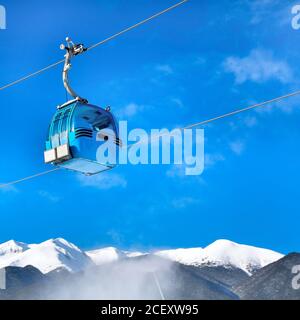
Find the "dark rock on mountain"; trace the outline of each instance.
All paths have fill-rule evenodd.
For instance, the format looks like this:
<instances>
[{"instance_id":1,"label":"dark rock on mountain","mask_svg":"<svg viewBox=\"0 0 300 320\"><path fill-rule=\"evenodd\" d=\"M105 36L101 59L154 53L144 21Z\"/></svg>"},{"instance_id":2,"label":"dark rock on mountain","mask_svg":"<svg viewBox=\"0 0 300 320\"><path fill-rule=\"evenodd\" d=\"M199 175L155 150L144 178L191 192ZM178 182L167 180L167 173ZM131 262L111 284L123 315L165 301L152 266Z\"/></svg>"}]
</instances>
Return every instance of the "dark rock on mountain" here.
<instances>
[{"instance_id":1,"label":"dark rock on mountain","mask_svg":"<svg viewBox=\"0 0 300 320\"><path fill-rule=\"evenodd\" d=\"M76 273L71 273L62 268L54 270L47 274L43 274L31 265L24 268L16 267L6 267L7 283L7 290L0 290L0 299L124 299L179 299L214 300L259 299L295 299L300 300L300 290L293 289L292 280L297 275L292 273L293 266L300 265L300 253L293 253L259 270L251 278L243 270L218 266L188 266L159 257L150 255L121 260L99 266L95 266L88 268L84 271Z\"/></svg>"},{"instance_id":2,"label":"dark rock on mountain","mask_svg":"<svg viewBox=\"0 0 300 320\"><path fill-rule=\"evenodd\" d=\"M7 267L5 268L6 274L6 286L8 290L12 290L16 288L20 288L32 285L32 284L37 283L43 282L46 278L43 273L42 273L36 268L32 266L27 266L23 268L18 267L14 267L10 266L12 267Z\"/></svg>"},{"instance_id":3,"label":"dark rock on mountain","mask_svg":"<svg viewBox=\"0 0 300 320\"><path fill-rule=\"evenodd\" d=\"M292 285L293 278L297 275L292 273L293 266L300 265L300 253L292 253L279 260L259 270L249 279L236 287L234 291L243 299L256 300L256 299L263 300L300 300L300 290L295 290Z\"/></svg>"},{"instance_id":4,"label":"dark rock on mountain","mask_svg":"<svg viewBox=\"0 0 300 320\"><path fill-rule=\"evenodd\" d=\"M0 299L16 299L24 297L25 299L27 294L31 297L32 292L36 291L31 289L36 285L41 287L47 283L47 277L36 268L31 266L27 266L23 268L19 267L14 267L10 266L5 268L6 276L6 290L0 290Z\"/></svg>"}]
</instances>

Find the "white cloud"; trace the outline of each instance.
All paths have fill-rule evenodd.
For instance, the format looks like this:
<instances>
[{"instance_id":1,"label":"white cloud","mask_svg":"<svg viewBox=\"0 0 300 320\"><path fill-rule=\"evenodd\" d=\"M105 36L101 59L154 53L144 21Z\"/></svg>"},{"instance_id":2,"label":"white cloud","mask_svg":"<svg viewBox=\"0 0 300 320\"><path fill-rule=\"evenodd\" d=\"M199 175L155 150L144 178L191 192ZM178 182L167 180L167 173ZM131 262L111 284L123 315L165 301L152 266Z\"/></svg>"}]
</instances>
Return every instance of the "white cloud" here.
<instances>
[{"instance_id":1,"label":"white cloud","mask_svg":"<svg viewBox=\"0 0 300 320\"><path fill-rule=\"evenodd\" d=\"M258 122L256 117L254 116L246 116L244 120L245 123L247 127L251 128L256 126Z\"/></svg>"},{"instance_id":2,"label":"white cloud","mask_svg":"<svg viewBox=\"0 0 300 320\"><path fill-rule=\"evenodd\" d=\"M278 1L276 0L250 0L249 3L250 8L252 15L253 15L251 20L250 21L251 24L258 24L266 18L269 14L272 8L276 5Z\"/></svg>"},{"instance_id":3,"label":"white cloud","mask_svg":"<svg viewBox=\"0 0 300 320\"><path fill-rule=\"evenodd\" d=\"M170 75L174 73L174 72L171 66L167 64L162 64L164 65L158 65L156 66L156 70L164 74L165 75Z\"/></svg>"},{"instance_id":4,"label":"white cloud","mask_svg":"<svg viewBox=\"0 0 300 320\"><path fill-rule=\"evenodd\" d=\"M167 176L171 178L179 177L181 178L186 177L185 170L186 169L185 165L173 165L166 173Z\"/></svg>"},{"instance_id":5,"label":"white cloud","mask_svg":"<svg viewBox=\"0 0 300 320\"><path fill-rule=\"evenodd\" d=\"M215 165L217 163L225 160L225 158L222 154L218 153L207 153L205 156L205 168L211 167Z\"/></svg>"},{"instance_id":6,"label":"white cloud","mask_svg":"<svg viewBox=\"0 0 300 320\"><path fill-rule=\"evenodd\" d=\"M172 202L172 206L177 209L182 209L187 207L188 206L195 204L199 202L199 200L191 197L183 197L175 199Z\"/></svg>"},{"instance_id":7,"label":"white cloud","mask_svg":"<svg viewBox=\"0 0 300 320\"><path fill-rule=\"evenodd\" d=\"M256 113L261 114L268 114L272 113L272 112L274 109L274 105L267 105L269 106L265 106L260 108L256 108L255 111Z\"/></svg>"},{"instance_id":8,"label":"white cloud","mask_svg":"<svg viewBox=\"0 0 300 320\"><path fill-rule=\"evenodd\" d=\"M134 116L145 107L141 106L143 105L139 105L135 103L130 103L128 104L118 112L117 113L118 116L121 117L132 117Z\"/></svg>"},{"instance_id":9,"label":"white cloud","mask_svg":"<svg viewBox=\"0 0 300 320\"><path fill-rule=\"evenodd\" d=\"M166 176L169 178L176 179L180 179L180 182L188 183L191 182L195 182L199 184L200 185L206 185L206 183L202 176L203 175L199 175L191 176L186 175L186 170L187 166L184 164L180 165L173 165L170 169L166 171Z\"/></svg>"},{"instance_id":10,"label":"white cloud","mask_svg":"<svg viewBox=\"0 0 300 320\"><path fill-rule=\"evenodd\" d=\"M181 108L185 107L184 106L184 105L181 99L179 98L172 98L171 101L177 106Z\"/></svg>"},{"instance_id":11,"label":"white cloud","mask_svg":"<svg viewBox=\"0 0 300 320\"><path fill-rule=\"evenodd\" d=\"M113 188L119 187L124 188L127 186L127 182L125 178L120 175L114 173L109 172L105 173L101 173L97 175L92 176L78 175L78 179L83 187L91 187L103 190L107 190Z\"/></svg>"},{"instance_id":12,"label":"white cloud","mask_svg":"<svg viewBox=\"0 0 300 320\"><path fill-rule=\"evenodd\" d=\"M280 27L284 25L289 25L291 22L291 10L293 3L297 5L297 1L293 0L289 5L286 5L286 2L281 0L247 0L249 9L252 16L250 20L250 24L256 25L264 23L267 24L271 24L274 29L277 25Z\"/></svg>"},{"instance_id":13,"label":"white cloud","mask_svg":"<svg viewBox=\"0 0 300 320\"><path fill-rule=\"evenodd\" d=\"M293 79L292 71L288 64L284 61L274 58L271 52L259 49L256 49L251 51L249 55L243 58L232 56L226 59L223 65L226 72L233 73L235 77L235 81L237 84L241 84L247 81L251 81L261 83L271 80L277 80L283 83L287 83L292 81Z\"/></svg>"},{"instance_id":14,"label":"white cloud","mask_svg":"<svg viewBox=\"0 0 300 320\"><path fill-rule=\"evenodd\" d=\"M107 234L112 240L114 244L121 245L123 241L123 237L120 232L114 229L112 229L108 231Z\"/></svg>"},{"instance_id":15,"label":"white cloud","mask_svg":"<svg viewBox=\"0 0 300 320\"><path fill-rule=\"evenodd\" d=\"M206 64L206 59L203 57L197 57L195 61L195 64L198 65L202 65Z\"/></svg>"},{"instance_id":16,"label":"white cloud","mask_svg":"<svg viewBox=\"0 0 300 320\"><path fill-rule=\"evenodd\" d=\"M11 192L14 193L18 192L18 190L15 186L11 185L7 185L9 186L0 187L0 192L5 193Z\"/></svg>"},{"instance_id":17,"label":"white cloud","mask_svg":"<svg viewBox=\"0 0 300 320\"><path fill-rule=\"evenodd\" d=\"M243 152L245 148L245 144L242 141L238 140L236 141L234 141L229 144L230 149L237 155L241 155Z\"/></svg>"},{"instance_id":18,"label":"white cloud","mask_svg":"<svg viewBox=\"0 0 300 320\"><path fill-rule=\"evenodd\" d=\"M299 96L297 97L293 97L295 98L290 99L275 103L274 107L278 109L284 113L289 114L293 113L294 111L298 111L299 109L300 101Z\"/></svg>"},{"instance_id":19,"label":"white cloud","mask_svg":"<svg viewBox=\"0 0 300 320\"><path fill-rule=\"evenodd\" d=\"M60 201L62 199L59 197L54 195L47 191L42 190L38 192L39 196L48 200L51 202L56 203Z\"/></svg>"},{"instance_id":20,"label":"white cloud","mask_svg":"<svg viewBox=\"0 0 300 320\"><path fill-rule=\"evenodd\" d=\"M256 113L261 115L273 113L276 109L286 114L291 114L296 111L299 111L300 105L300 97L298 96L293 96L295 97L291 98L267 105L263 107L257 108L255 110ZM251 101L249 104L251 105L259 102L255 101Z\"/></svg>"}]
</instances>

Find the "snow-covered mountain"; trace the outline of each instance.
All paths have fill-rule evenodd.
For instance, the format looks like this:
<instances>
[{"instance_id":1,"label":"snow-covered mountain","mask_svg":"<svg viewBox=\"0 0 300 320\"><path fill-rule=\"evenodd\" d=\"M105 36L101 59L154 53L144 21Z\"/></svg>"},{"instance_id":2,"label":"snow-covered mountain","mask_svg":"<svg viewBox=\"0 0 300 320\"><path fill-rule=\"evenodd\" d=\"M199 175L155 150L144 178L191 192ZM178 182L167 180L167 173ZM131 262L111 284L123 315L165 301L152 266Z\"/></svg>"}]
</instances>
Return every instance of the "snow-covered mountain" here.
<instances>
[{"instance_id":1,"label":"snow-covered mountain","mask_svg":"<svg viewBox=\"0 0 300 320\"><path fill-rule=\"evenodd\" d=\"M27 244L11 240L0 245L0 269L7 266L15 266L24 267L28 265L32 265L44 273L59 269L64 269L74 273L83 270L89 266L94 265L101 265L124 259L132 259L144 255L150 255L146 253L131 251L123 251L113 247L109 247L85 252L73 244L61 238L48 240L39 244ZM222 266L236 268L240 269L251 275L254 270L259 269L282 258L282 254L270 250L239 244L226 240L219 240L204 248L196 248L155 251L151 254L187 265L198 266Z\"/></svg>"},{"instance_id":2,"label":"snow-covered mountain","mask_svg":"<svg viewBox=\"0 0 300 320\"><path fill-rule=\"evenodd\" d=\"M277 252L271 250L259 248L251 246L239 244L226 240L218 240L205 248L183 249L167 250L156 252L157 255L188 265L192 265L196 266L207 265L232 267L240 269L251 275L256 270L261 268L282 258L284 256Z\"/></svg>"},{"instance_id":3,"label":"snow-covered mountain","mask_svg":"<svg viewBox=\"0 0 300 320\"><path fill-rule=\"evenodd\" d=\"M3 256L13 255L18 253L22 253L23 252L29 248L27 244L21 242L17 242L13 240L0 244L0 257Z\"/></svg>"},{"instance_id":4,"label":"snow-covered mountain","mask_svg":"<svg viewBox=\"0 0 300 320\"><path fill-rule=\"evenodd\" d=\"M32 265L44 273L46 273L61 268L65 269L71 272L77 272L82 270L92 263L91 259L86 254L73 244L61 238L53 239L37 244L29 244L19 243L12 240L0 245L0 268L8 266L13 266L24 267L28 265Z\"/></svg>"},{"instance_id":5,"label":"snow-covered mountain","mask_svg":"<svg viewBox=\"0 0 300 320\"><path fill-rule=\"evenodd\" d=\"M131 258L139 256L146 254L144 253L133 251L134 252L127 251L123 251L116 249L118 248L110 247L106 247L108 248L104 248L95 250L87 251L86 253L96 265L101 265L106 263L110 263L121 259L127 258Z\"/></svg>"},{"instance_id":6,"label":"snow-covered mountain","mask_svg":"<svg viewBox=\"0 0 300 320\"><path fill-rule=\"evenodd\" d=\"M124 257L123 252L113 247L106 247L108 248L104 248L95 250L87 251L87 254L96 265L101 265L106 263L110 263L118 260L123 258Z\"/></svg>"}]
</instances>

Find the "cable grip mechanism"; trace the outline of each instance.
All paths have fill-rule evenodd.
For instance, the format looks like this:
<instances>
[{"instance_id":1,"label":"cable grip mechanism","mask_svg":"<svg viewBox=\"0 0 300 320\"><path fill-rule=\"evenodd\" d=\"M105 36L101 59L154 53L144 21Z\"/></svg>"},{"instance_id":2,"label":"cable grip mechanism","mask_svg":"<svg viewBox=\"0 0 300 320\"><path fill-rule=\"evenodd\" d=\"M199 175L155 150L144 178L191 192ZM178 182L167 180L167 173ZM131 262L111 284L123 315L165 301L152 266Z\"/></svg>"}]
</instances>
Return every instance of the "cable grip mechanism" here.
<instances>
[{"instance_id":1,"label":"cable grip mechanism","mask_svg":"<svg viewBox=\"0 0 300 320\"><path fill-rule=\"evenodd\" d=\"M64 67L63 70L63 77L62 75L64 87L67 91L75 100L80 101L84 103L88 103L87 99L82 98L82 97L75 92L70 85L69 80L69 72L72 66L71 61L73 57L83 53L88 50L85 48L83 44L74 44L71 38L67 37L66 39L67 45L63 44L59 45L61 50L66 50Z\"/></svg>"}]
</instances>

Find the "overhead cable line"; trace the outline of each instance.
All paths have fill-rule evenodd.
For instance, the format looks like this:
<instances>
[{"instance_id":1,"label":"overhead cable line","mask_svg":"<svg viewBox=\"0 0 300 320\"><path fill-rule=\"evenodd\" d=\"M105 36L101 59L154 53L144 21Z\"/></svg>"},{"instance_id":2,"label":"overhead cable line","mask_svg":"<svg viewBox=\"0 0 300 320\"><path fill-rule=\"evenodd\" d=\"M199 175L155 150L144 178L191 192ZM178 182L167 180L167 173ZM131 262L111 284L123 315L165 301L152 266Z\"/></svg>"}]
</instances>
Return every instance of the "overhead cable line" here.
<instances>
[{"instance_id":1,"label":"overhead cable line","mask_svg":"<svg viewBox=\"0 0 300 320\"><path fill-rule=\"evenodd\" d=\"M13 185L29 180L42 176L46 175L53 172L60 170L62 168L57 168L50 170L35 174L21 179L9 182L4 184L0 184L0 189L3 188L1 189L7 188Z\"/></svg>"},{"instance_id":2,"label":"overhead cable line","mask_svg":"<svg viewBox=\"0 0 300 320\"><path fill-rule=\"evenodd\" d=\"M300 95L300 90L284 95L276 98L252 105L245 108L239 109L213 118L196 123L187 126L183 128L181 128L181 130L188 129L203 125L225 118L238 114L254 109L260 108L270 104L275 103L294 96Z\"/></svg>"},{"instance_id":3,"label":"overhead cable line","mask_svg":"<svg viewBox=\"0 0 300 320\"><path fill-rule=\"evenodd\" d=\"M143 20L138 23L119 32L103 40L88 47L86 51L89 51L114 39L140 26L166 13L180 6L189 1L190 0L184 0L158 13L153 15L147 19ZM48 66L37 71L27 75L12 82L0 87L0 91L8 88L27 80L40 74L65 62L65 59L62 59Z\"/></svg>"},{"instance_id":4,"label":"overhead cable line","mask_svg":"<svg viewBox=\"0 0 300 320\"><path fill-rule=\"evenodd\" d=\"M300 95L300 90L284 95L272 99L243 108L232 111L212 118L202 121L191 124L184 127L174 128L172 131L178 130L183 131L187 129L190 129L208 124L213 122L219 120L232 116L258 108L264 107L273 103L275 103L294 96ZM172 132L167 132L165 133L159 134L150 138L149 140L141 140L138 142L127 145L127 148L145 143L149 143L153 140L155 140L165 136L172 136Z\"/></svg>"},{"instance_id":5,"label":"overhead cable line","mask_svg":"<svg viewBox=\"0 0 300 320\"><path fill-rule=\"evenodd\" d=\"M218 120L239 114L245 112L252 110L256 108L264 107L270 104L281 101L288 98L295 96L300 95L300 90L292 93L280 96L272 99L243 108L218 116L202 121L191 124L181 128L174 128L181 130L190 129L198 126L202 126L213 122ZM14 181L4 184L0 185L0 189L3 188L25 181L41 176L51 173L60 169L61 168L55 168L55 169L43 172L33 175L29 176L25 178ZM141 141L131 145L130 146L136 145L142 143ZM155 138L159 138L165 134L163 134L155 137Z\"/></svg>"}]
</instances>

